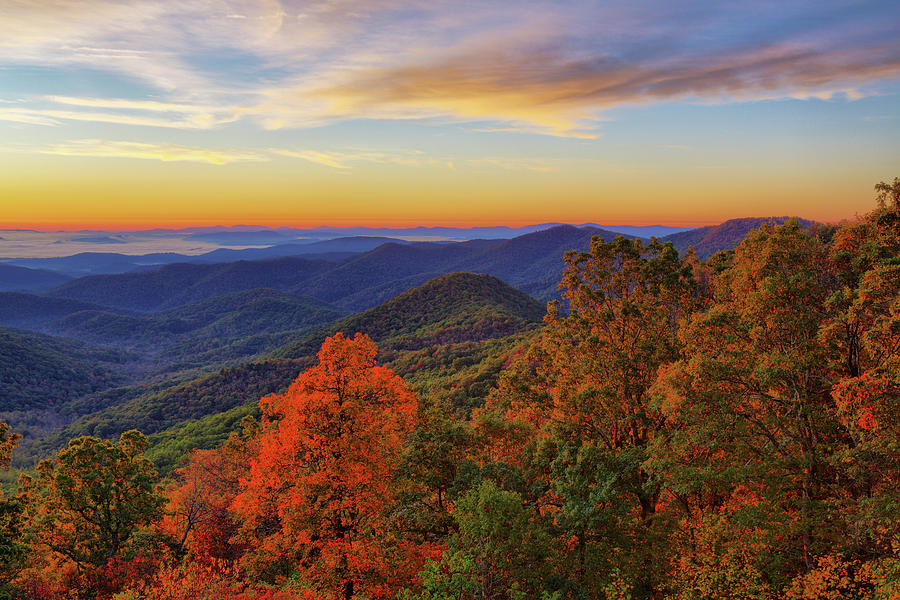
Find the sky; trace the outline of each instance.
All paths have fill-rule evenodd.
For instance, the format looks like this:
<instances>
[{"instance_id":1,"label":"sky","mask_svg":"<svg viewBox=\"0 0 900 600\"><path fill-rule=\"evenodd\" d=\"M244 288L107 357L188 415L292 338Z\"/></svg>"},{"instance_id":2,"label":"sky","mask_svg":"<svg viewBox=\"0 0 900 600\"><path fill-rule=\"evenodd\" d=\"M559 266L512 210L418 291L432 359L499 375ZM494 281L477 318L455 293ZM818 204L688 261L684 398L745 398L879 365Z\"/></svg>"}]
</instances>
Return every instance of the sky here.
<instances>
[{"instance_id":1,"label":"sky","mask_svg":"<svg viewBox=\"0 0 900 600\"><path fill-rule=\"evenodd\" d=\"M614 2L505 0L402 2L390 0L0 0L0 228L116 230L207 225L319 226L508 225L549 222L698 226L744 216L795 215L832 223L872 209L874 184L900 175L900 3L826 0L683 1L651 0Z\"/></svg>"}]
</instances>

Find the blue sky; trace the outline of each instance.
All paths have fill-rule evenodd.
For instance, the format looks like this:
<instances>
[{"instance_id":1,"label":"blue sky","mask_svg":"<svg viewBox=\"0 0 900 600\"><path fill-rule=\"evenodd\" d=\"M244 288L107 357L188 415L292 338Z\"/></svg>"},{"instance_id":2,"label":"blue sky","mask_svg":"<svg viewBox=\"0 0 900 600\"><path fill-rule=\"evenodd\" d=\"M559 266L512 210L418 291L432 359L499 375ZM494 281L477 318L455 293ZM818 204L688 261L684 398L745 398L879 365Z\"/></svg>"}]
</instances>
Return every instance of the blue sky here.
<instances>
[{"instance_id":1,"label":"blue sky","mask_svg":"<svg viewBox=\"0 0 900 600\"><path fill-rule=\"evenodd\" d=\"M429 224L495 223L515 208L518 221L712 222L745 214L796 214L832 221L865 209L875 182L897 175L900 93L900 2L539 2L249 1L12 0L0 9L0 153L0 196L7 205L4 226L196 224L253 220L261 224L392 223L401 219ZM659 201L666 195L681 206L677 211ZM156 181L162 186L156 197L145 188Z\"/></svg>"}]
</instances>

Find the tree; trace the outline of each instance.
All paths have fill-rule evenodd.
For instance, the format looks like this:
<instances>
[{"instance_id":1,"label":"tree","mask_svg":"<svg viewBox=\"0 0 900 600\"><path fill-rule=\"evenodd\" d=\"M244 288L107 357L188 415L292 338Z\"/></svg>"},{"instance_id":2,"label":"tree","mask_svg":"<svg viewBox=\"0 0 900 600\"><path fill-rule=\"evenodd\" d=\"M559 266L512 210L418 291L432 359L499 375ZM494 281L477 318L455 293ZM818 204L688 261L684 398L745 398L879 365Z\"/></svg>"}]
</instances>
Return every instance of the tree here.
<instances>
[{"instance_id":1,"label":"tree","mask_svg":"<svg viewBox=\"0 0 900 600\"><path fill-rule=\"evenodd\" d=\"M595 236L589 252L568 252L561 286L569 314L552 304L539 343L504 377L488 406L534 428L530 465L524 465L535 490L544 488L533 501L553 524L557 537L565 541L558 571L568 573L580 595L598 594L611 570L610 558L617 554L631 557L627 575L636 583L636 594L650 596L667 565L651 556L651 549L659 552L660 519L657 514L662 490L660 479L643 466L652 442L667 431L667 423L649 393L660 367L680 357L679 325L703 300L694 279L695 263L680 259L672 245L619 238L610 244ZM506 431L520 436L521 429Z\"/></svg>"},{"instance_id":2,"label":"tree","mask_svg":"<svg viewBox=\"0 0 900 600\"><path fill-rule=\"evenodd\" d=\"M240 480L247 477L250 462L258 453L258 422L251 416L245 416L242 422L242 431L233 433L221 448L210 450L193 450L186 464L173 472L173 482L166 488L167 514L164 520L164 527L182 548L188 548L191 552L191 560L203 563L225 562L230 568L243 552L243 546L232 541L240 525L230 510L235 498L241 491Z\"/></svg>"},{"instance_id":3,"label":"tree","mask_svg":"<svg viewBox=\"0 0 900 600\"><path fill-rule=\"evenodd\" d=\"M455 528L455 521L449 512L468 482L467 474L478 468L470 458L475 442L473 432L468 424L454 417L448 402L437 402L422 410L419 427L408 436L396 474L397 482L397 491L393 514L395 522L404 534L423 543L432 543L439 545Z\"/></svg>"},{"instance_id":4,"label":"tree","mask_svg":"<svg viewBox=\"0 0 900 600\"><path fill-rule=\"evenodd\" d=\"M880 209L900 209L900 177L895 177L891 183L881 182L875 185L876 196L878 201L878 205Z\"/></svg>"},{"instance_id":5,"label":"tree","mask_svg":"<svg viewBox=\"0 0 900 600\"><path fill-rule=\"evenodd\" d=\"M736 249L732 263L717 275L715 304L683 327L684 358L664 370L656 387L673 432L654 450L650 468L667 474L667 486L678 497L684 511L679 573L682 594L693 597L722 597L735 579L754 580L762 597L766 586L781 592L798 573L811 572L830 554L871 558L888 554L891 536L896 534L896 502L881 501L895 494L896 459L890 459L892 444L878 445L866 428L896 422L896 394L889 389L899 330L892 304L897 302L897 279L879 271L879 256L896 262L896 241L888 253L868 224L852 224L835 232L830 250L811 232L793 221L777 226L773 223L751 233ZM891 340L885 347L874 342L887 332Z\"/></svg>"},{"instance_id":6,"label":"tree","mask_svg":"<svg viewBox=\"0 0 900 600\"><path fill-rule=\"evenodd\" d=\"M17 498L0 498L0 593L1 595L11 580L22 567L27 553L27 548L22 543L21 519L23 508ZM20 435L12 432L8 424L0 422L0 468L8 469L12 451L17 447Z\"/></svg>"},{"instance_id":7,"label":"tree","mask_svg":"<svg viewBox=\"0 0 900 600\"><path fill-rule=\"evenodd\" d=\"M864 558L890 554L893 541L900 538L896 515L900 509L900 459L896 450L900 445L900 288L900 178L895 178L893 184L878 183L879 208L858 221L841 227L834 236L830 256L839 287L829 299L830 317L819 334L829 351L835 381L832 390L837 413L850 438L846 450L834 459L846 476L843 486L845 493L837 499L847 535L843 551Z\"/></svg>"},{"instance_id":8,"label":"tree","mask_svg":"<svg viewBox=\"0 0 900 600\"><path fill-rule=\"evenodd\" d=\"M540 529L533 526L530 519L530 510L523 506L522 499L517 493L502 490L489 480L484 480L460 498L455 510L460 530L450 538L447 550L441 560L429 563L420 575L424 588L417 594L406 592L406 600L443 600L451 598L476 598L480 600L518 600L540 597L540 585L543 572L543 557L549 546Z\"/></svg>"},{"instance_id":9,"label":"tree","mask_svg":"<svg viewBox=\"0 0 900 600\"><path fill-rule=\"evenodd\" d=\"M383 515L393 496L391 481L404 437L416 424L417 401L401 379L389 369L375 365L376 346L368 336L358 334L351 340L339 333L325 340L318 355L319 365L300 375L285 393L260 400L263 418L258 455L252 459L243 492L235 500L235 509L245 520L247 534L258 542L257 564L281 566L287 575L294 570L324 593L347 599L363 593L371 597L385 594L389 559Z\"/></svg>"},{"instance_id":10,"label":"tree","mask_svg":"<svg viewBox=\"0 0 900 600\"><path fill-rule=\"evenodd\" d=\"M815 549L814 537L822 532L821 505L831 475L824 457L843 435L830 409L831 380L826 367L827 357L817 335L826 315L825 301L829 293L825 250L817 240L794 221L778 226L771 224L753 232L736 248L733 265L719 276L716 304L685 328L686 358L670 371L667 405L673 418L683 425L674 439L686 463L696 465L693 477L700 482L709 468L731 477L730 486L744 481L757 501L746 504L745 513L760 502L788 531L772 531L772 544L788 544L784 550L811 567ZM689 454L702 447L714 447L714 459L701 462Z\"/></svg>"},{"instance_id":11,"label":"tree","mask_svg":"<svg viewBox=\"0 0 900 600\"><path fill-rule=\"evenodd\" d=\"M138 528L149 525L161 516L163 500L154 490L156 473L151 463L143 454L148 445L146 437L136 430L124 432L117 443L86 436L71 440L67 448L59 452L55 461L45 460L38 467L39 478L35 480L26 477L21 480L21 494L27 505L28 529L34 544L43 546L69 559L81 568L100 567L124 551Z\"/></svg>"}]
</instances>

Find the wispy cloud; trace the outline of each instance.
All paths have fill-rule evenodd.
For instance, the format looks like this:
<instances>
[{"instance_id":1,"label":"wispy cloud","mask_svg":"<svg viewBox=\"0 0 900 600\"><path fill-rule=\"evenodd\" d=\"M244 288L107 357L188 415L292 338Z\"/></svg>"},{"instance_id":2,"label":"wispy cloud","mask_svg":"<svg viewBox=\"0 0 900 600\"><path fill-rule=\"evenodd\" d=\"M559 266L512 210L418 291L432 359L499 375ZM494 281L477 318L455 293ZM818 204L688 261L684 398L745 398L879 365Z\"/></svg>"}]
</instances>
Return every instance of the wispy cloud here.
<instances>
[{"instance_id":1,"label":"wispy cloud","mask_svg":"<svg viewBox=\"0 0 900 600\"><path fill-rule=\"evenodd\" d=\"M144 100L113 98L102 98L59 96L45 96L43 99L51 102L74 106L94 108L131 110L156 112L173 113L209 114L217 111L217 107L206 105L197 105Z\"/></svg>"},{"instance_id":2,"label":"wispy cloud","mask_svg":"<svg viewBox=\"0 0 900 600\"><path fill-rule=\"evenodd\" d=\"M209 129L238 120L240 116L238 108L230 106L218 107L214 106L131 99L61 96L45 96L27 105L21 103L0 105L0 119L43 125L58 125L63 121L80 121L179 129Z\"/></svg>"},{"instance_id":3,"label":"wispy cloud","mask_svg":"<svg viewBox=\"0 0 900 600\"><path fill-rule=\"evenodd\" d=\"M27 111L5 110L0 107L0 121L6 121L34 125L51 126L60 125L59 121L48 116L32 112Z\"/></svg>"},{"instance_id":4,"label":"wispy cloud","mask_svg":"<svg viewBox=\"0 0 900 600\"><path fill-rule=\"evenodd\" d=\"M900 78L900 50L892 25L900 15L896 2L851 7L835 0L789 4L766 0L746 6L708 2L673 3L662 0L567 4L565 10L549 0L467 2L442 0L414 5L396 0L240 0L184 2L180 0L43 0L39 2L13 1L0 15L0 63L66 69L81 67L116 74L125 83L139 81L156 99L75 97L63 91L17 112L5 112L0 119L45 125L72 120L186 129L210 129L245 118L267 129L314 126L349 119L475 121L483 132L513 131L595 139L605 111L618 107L676 101L711 103L781 98L856 99L870 92L867 86ZM310 155L305 158L335 167L343 161Z\"/></svg>"},{"instance_id":5,"label":"wispy cloud","mask_svg":"<svg viewBox=\"0 0 900 600\"><path fill-rule=\"evenodd\" d=\"M347 162L348 157L345 155L308 150L300 151L296 151L275 149L270 151L276 154L288 157L297 158L325 166L338 169L349 169Z\"/></svg>"},{"instance_id":6,"label":"wispy cloud","mask_svg":"<svg viewBox=\"0 0 900 600\"><path fill-rule=\"evenodd\" d=\"M223 165L236 162L257 161L265 161L265 157L257 154L228 150L188 147L171 144L155 144L126 141L112 141L93 139L73 140L37 151L41 153L68 156L81 156L111 158L126 158L165 161L184 161L206 163L214 165Z\"/></svg>"},{"instance_id":7,"label":"wispy cloud","mask_svg":"<svg viewBox=\"0 0 900 600\"><path fill-rule=\"evenodd\" d=\"M235 116L221 117L206 113L200 113L185 115L155 116L113 111L107 112L62 110L50 108L8 108L0 107L0 120L4 120L51 126L58 125L63 121L79 121L148 127L179 129L209 129L221 124L237 120Z\"/></svg>"},{"instance_id":8,"label":"wispy cloud","mask_svg":"<svg viewBox=\"0 0 900 600\"><path fill-rule=\"evenodd\" d=\"M325 151L307 149L293 150L270 148L269 152L277 155L304 160L336 169L347 170L359 165L369 163L414 168L426 167L444 169L497 169L516 171L530 171L544 173L558 171L563 164L569 164L573 162L547 157L529 157L489 156L464 160L458 163L449 157L443 156L427 156L422 151L413 150L382 152L359 150ZM592 162L583 160L574 162Z\"/></svg>"},{"instance_id":9,"label":"wispy cloud","mask_svg":"<svg viewBox=\"0 0 900 600\"><path fill-rule=\"evenodd\" d=\"M559 170L559 160L555 159L536 157L484 157L484 158L468 160L468 164L474 167L485 167L498 168L506 170L524 170L542 173L549 173Z\"/></svg>"},{"instance_id":10,"label":"wispy cloud","mask_svg":"<svg viewBox=\"0 0 900 600\"><path fill-rule=\"evenodd\" d=\"M493 120L529 125L554 135L591 136L591 123L599 111L620 106L675 100L724 102L791 97L828 99L840 95L853 99L863 95L858 87L870 81L888 77L900 78L900 45L892 42L851 49L828 50L785 43L761 48L734 51L726 55L673 57L670 51L635 62L605 57L573 58L559 49L507 48L492 51L478 50L447 58L396 67L372 69L351 73L344 82L322 89L300 92L325 101L333 114L399 118L451 115L464 119Z\"/></svg>"},{"instance_id":11,"label":"wispy cloud","mask_svg":"<svg viewBox=\"0 0 900 600\"><path fill-rule=\"evenodd\" d=\"M304 160L321 165L342 170L350 169L359 164L370 163L418 168L425 166L447 168L454 168L452 161L446 158L425 156L421 151L414 150L396 151L378 151L351 149L352 150L328 151L305 149L294 150L288 149L270 148L269 152L277 155Z\"/></svg>"}]
</instances>

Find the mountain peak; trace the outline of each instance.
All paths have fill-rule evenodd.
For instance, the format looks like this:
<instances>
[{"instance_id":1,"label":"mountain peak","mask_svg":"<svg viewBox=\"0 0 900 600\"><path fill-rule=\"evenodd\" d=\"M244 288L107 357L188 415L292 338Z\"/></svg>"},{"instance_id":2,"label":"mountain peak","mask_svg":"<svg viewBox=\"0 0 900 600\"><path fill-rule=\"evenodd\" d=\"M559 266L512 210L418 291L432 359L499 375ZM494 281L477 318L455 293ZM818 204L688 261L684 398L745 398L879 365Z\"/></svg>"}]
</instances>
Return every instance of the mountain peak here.
<instances>
[{"instance_id":1,"label":"mountain peak","mask_svg":"<svg viewBox=\"0 0 900 600\"><path fill-rule=\"evenodd\" d=\"M413 349L431 345L490 339L508 336L529 329L540 322L545 312L545 307L535 299L490 275L461 272L456 272L436 277L415 288L406 291L378 306L343 320L325 330L275 351L278 356L296 357L314 354L325 337L340 331L350 336L360 332L369 335L384 349Z\"/></svg>"},{"instance_id":2,"label":"mountain peak","mask_svg":"<svg viewBox=\"0 0 900 600\"><path fill-rule=\"evenodd\" d=\"M797 219L803 227L808 227L816 223L815 222L797 217L780 216L782 217L748 217L731 219L720 224L690 230L665 236L661 241L671 241L675 247L682 253L693 246L699 257L705 259L719 251L737 246L747 235L751 231L760 227L771 220L781 224L793 218Z\"/></svg>"}]
</instances>

